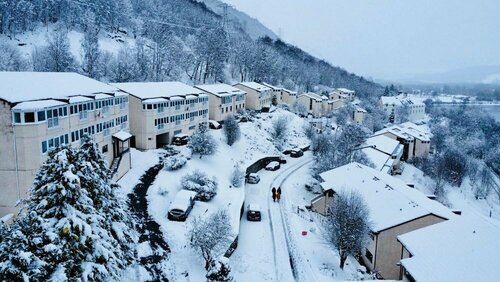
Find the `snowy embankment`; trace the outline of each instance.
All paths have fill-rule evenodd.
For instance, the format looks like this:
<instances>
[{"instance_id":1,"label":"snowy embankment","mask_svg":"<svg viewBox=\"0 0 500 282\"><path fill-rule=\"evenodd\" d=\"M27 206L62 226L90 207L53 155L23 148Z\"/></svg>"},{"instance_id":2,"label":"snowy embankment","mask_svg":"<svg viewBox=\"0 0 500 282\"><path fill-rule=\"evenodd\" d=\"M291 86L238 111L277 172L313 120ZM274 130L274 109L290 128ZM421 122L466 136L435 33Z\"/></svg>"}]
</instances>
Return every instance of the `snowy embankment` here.
<instances>
[{"instance_id":1,"label":"snowy embankment","mask_svg":"<svg viewBox=\"0 0 500 282\"><path fill-rule=\"evenodd\" d=\"M241 139L231 146L226 145L222 130L210 130L218 143L218 150L216 154L200 159L198 155L193 155L184 167L175 171L161 170L153 183L148 190L149 215L159 224L165 240L171 249L169 256L169 264L164 270L172 280L185 279L193 281L200 281L205 279L205 272L201 256L190 248L187 234L192 225L192 220L196 217L205 217L221 209L227 209L231 217L231 224L234 236L240 235L240 214L245 196L245 188L230 188L230 176L236 163L243 169L261 158L280 154L273 144L269 134L274 119L283 115L288 118L290 131L284 147L306 146L308 142L302 131L304 120L289 112L279 109L272 113L263 113L252 122L240 123L241 131ZM181 189L180 180L186 174L195 170L199 170L205 173L210 177L216 177L218 184L218 194L209 202L201 202L197 201L186 222L178 222L167 220L168 209L177 192ZM120 180L124 193L130 193L140 177L145 171L159 162L158 155L165 151L160 149L142 152L136 150L132 150L132 170ZM139 250L145 255L151 252L147 245L142 244ZM186 147L176 147L182 154L190 155ZM240 245L245 241L240 237Z\"/></svg>"}]
</instances>

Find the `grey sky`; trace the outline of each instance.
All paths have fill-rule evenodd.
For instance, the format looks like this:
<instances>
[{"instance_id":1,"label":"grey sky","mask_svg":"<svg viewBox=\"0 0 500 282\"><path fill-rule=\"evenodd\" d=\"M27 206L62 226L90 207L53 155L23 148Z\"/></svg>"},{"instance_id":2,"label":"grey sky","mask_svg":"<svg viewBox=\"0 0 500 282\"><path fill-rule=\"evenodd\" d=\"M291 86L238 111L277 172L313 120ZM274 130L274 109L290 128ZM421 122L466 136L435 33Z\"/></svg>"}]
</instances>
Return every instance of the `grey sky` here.
<instances>
[{"instance_id":1,"label":"grey sky","mask_svg":"<svg viewBox=\"0 0 500 282\"><path fill-rule=\"evenodd\" d=\"M475 66L500 65L500 0L330 0L222 0L258 19L277 34L281 31L282 38L334 64L368 77L383 79L397 79L410 74L419 74L439 72Z\"/></svg>"}]
</instances>

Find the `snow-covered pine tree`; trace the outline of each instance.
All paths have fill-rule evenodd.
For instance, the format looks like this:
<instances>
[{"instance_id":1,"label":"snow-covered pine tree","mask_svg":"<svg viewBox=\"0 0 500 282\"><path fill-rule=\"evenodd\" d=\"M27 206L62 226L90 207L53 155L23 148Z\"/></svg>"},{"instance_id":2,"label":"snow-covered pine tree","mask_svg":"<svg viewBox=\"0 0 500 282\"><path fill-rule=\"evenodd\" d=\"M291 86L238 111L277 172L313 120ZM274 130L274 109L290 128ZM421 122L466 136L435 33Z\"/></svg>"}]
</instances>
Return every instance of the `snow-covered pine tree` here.
<instances>
[{"instance_id":1,"label":"snow-covered pine tree","mask_svg":"<svg viewBox=\"0 0 500 282\"><path fill-rule=\"evenodd\" d=\"M243 183L245 175L245 173L243 172L238 164L236 164L232 173L231 174L231 179L230 177L231 184L235 187L240 187Z\"/></svg>"},{"instance_id":2,"label":"snow-covered pine tree","mask_svg":"<svg viewBox=\"0 0 500 282\"><path fill-rule=\"evenodd\" d=\"M218 261L213 261L210 266L207 272L206 277L208 281L215 281L228 282L233 281L233 279L230 275L231 270L229 266L229 262L227 258L226 257L222 257L217 260Z\"/></svg>"},{"instance_id":3,"label":"snow-covered pine tree","mask_svg":"<svg viewBox=\"0 0 500 282\"><path fill-rule=\"evenodd\" d=\"M224 132L226 137L226 141L229 146L232 146L240 137L240 130L238 121L237 121L233 115L228 115L224 120Z\"/></svg>"},{"instance_id":4,"label":"snow-covered pine tree","mask_svg":"<svg viewBox=\"0 0 500 282\"><path fill-rule=\"evenodd\" d=\"M50 152L36 177L29 197L25 203L24 211L15 221L8 237L2 244L1 253L2 263L0 267L0 278L15 281L23 280L44 281L64 277L69 280L86 280L103 281L116 280L121 270L122 263L115 254L116 244L111 234L105 227L105 219L96 209L87 189L82 184L82 172L78 170L85 165L79 160L79 155L72 147L62 146ZM17 266L14 272L12 266Z\"/></svg>"},{"instance_id":5,"label":"snow-covered pine tree","mask_svg":"<svg viewBox=\"0 0 500 282\"><path fill-rule=\"evenodd\" d=\"M135 220L124 210L127 206L126 201L114 192L119 186L111 182L110 175L110 171L106 162L97 145L93 139L85 134L81 139L82 144L78 153L78 159L81 164L79 168L79 176L81 181L81 185L87 189L90 197L94 204L95 209L104 217L104 228L111 234L119 247L113 251L118 259L121 267L125 267L132 263L135 257L135 243L137 236L135 229Z\"/></svg>"},{"instance_id":6,"label":"snow-covered pine tree","mask_svg":"<svg viewBox=\"0 0 500 282\"><path fill-rule=\"evenodd\" d=\"M198 153L200 155L200 159L205 155L210 155L214 154L217 150L217 144L215 140L208 131L207 125L204 123L200 123L195 131L191 136L188 144L194 153Z\"/></svg>"}]
</instances>

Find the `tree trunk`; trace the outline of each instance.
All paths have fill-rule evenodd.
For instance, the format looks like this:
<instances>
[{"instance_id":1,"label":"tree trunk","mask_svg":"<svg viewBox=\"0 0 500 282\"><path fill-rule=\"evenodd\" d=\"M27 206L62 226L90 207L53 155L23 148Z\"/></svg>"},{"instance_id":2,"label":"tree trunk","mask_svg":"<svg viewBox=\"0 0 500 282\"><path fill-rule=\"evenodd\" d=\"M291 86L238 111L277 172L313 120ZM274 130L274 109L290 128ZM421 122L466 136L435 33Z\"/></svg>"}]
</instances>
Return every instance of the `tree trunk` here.
<instances>
[{"instance_id":1,"label":"tree trunk","mask_svg":"<svg viewBox=\"0 0 500 282\"><path fill-rule=\"evenodd\" d=\"M345 253L341 253L340 256L340 267L343 271L344 267L347 257L347 255Z\"/></svg>"}]
</instances>

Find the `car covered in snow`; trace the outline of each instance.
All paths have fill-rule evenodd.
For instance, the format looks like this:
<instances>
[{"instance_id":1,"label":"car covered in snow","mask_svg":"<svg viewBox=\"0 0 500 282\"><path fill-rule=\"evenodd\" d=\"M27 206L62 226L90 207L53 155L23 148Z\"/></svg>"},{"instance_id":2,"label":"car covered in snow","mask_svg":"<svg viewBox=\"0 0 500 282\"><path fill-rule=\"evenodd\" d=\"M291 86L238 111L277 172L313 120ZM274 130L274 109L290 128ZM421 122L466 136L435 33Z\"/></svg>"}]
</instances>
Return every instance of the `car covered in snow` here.
<instances>
[{"instance_id":1,"label":"car covered in snow","mask_svg":"<svg viewBox=\"0 0 500 282\"><path fill-rule=\"evenodd\" d=\"M303 156L303 151L300 149L292 149L290 152L290 157L295 158L297 158Z\"/></svg>"},{"instance_id":2,"label":"car covered in snow","mask_svg":"<svg viewBox=\"0 0 500 282\"><path fill-rule=\"evenodd\" d=\"M189 140L189 136L185 134L178 134L174 136L172 140L172 144L178 146L187 145Z\"/></svg>"},{"instance_id":3,"label":"car covered in snow","mask_svg":"<svg viewBox=\"0 0 500 282\"><path fill-rule=\"evenodd\" d=\"M252 203L248 205L247 212L247 220L250 221L261 221L261 209L259 205L257 204Z\"/></svg>"},{"instance_id":4,"label":"car covered in snow","mask_svg":"<svg viewBox=\"0 0 500 282\"><path fill-rule=\"evenodd\" d=\"M279 159L279 163L282 164L286 164L287 162L286 158L284 157L286 156L280 156Z\"/></svg>"},{"instance_id":5,"label":"car covered in snow","mask_svg":"<svg viewBox=\"0 0 500 282\"><path fill-rule=\"evenodd\" d=\"M197 194L196 192L182 189L178 192L175 197L173 201L170 205L167 217L170 220L181 221L185 221L187 218L194 205L194 200Z\"/></svg>"},{"instance_id":6,"label":"car covered in snow","mask_svg":"<svg viewBox=\"0 0 500 282\"><path fill-rule=\"evenodd\" d=\"M209 120L208 123L210 129L221 129L222 127L222 125L218 122L214 120Z\"/></svg>"},{"instance_id":7,"label":"car covered in snow","mask_svg":"<svg viewBox=\"0 0 500 282\"><path fill-rule=\"evenodd\" d=\"M280 163L276 161L273 161L269 163L265 168L266 170L271 171L275 171L279 169L280 167Z\"/></svg>"},{"instance_id":8,"label":"car covered in snow","mask_svg":"<svg viewBox=\"0 0 500 282\"><path fill-rule=\"evenodd\" d=\"M259 175L256 173L249 173L246 177L246 182L251 184L255 184L259 183L260 179Z\"/></svg>"}]
</instances>

